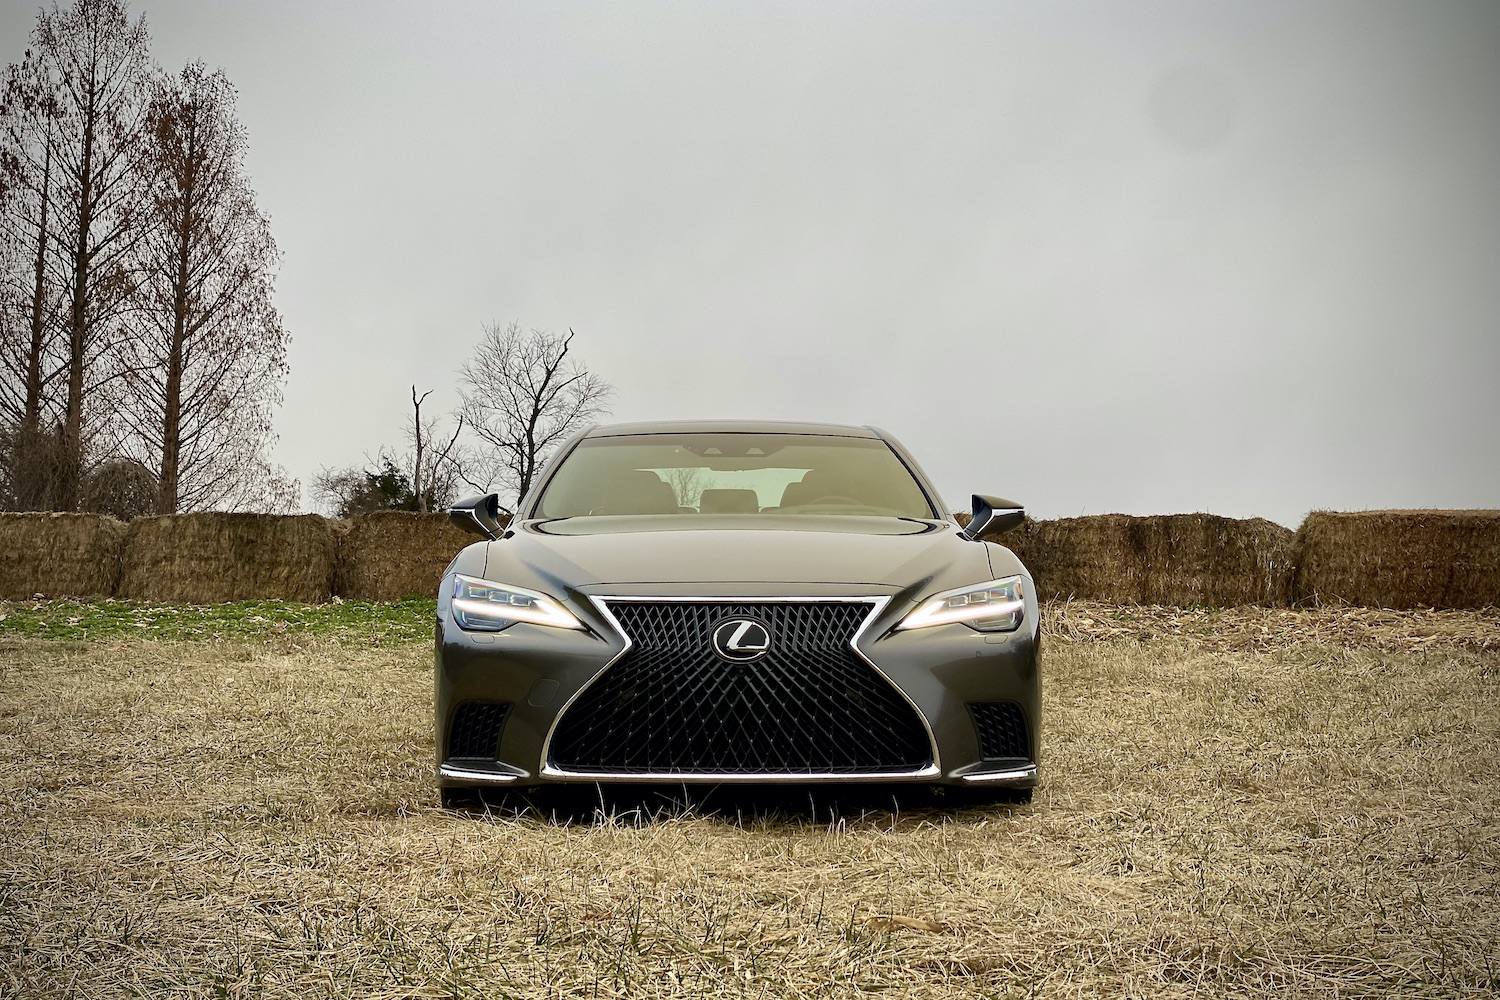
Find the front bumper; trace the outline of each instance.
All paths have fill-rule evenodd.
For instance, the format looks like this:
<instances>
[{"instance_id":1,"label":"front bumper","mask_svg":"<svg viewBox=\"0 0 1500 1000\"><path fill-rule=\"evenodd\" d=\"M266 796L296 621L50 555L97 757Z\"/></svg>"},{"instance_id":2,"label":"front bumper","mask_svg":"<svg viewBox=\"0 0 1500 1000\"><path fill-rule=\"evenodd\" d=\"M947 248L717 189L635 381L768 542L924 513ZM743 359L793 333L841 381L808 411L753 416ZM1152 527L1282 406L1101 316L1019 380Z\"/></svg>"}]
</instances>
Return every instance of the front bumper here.
<instances>
[{"instance_id":1,"label":"front bumper","mask_svg":"<svg viewBox=\"0 0 1500 1000\"><path fill-rule=\"evenodd\" d=\"M1036 607L1029 597L1025 623L1015 633L983 634L959 624L896 632L891 630L908 605L891 606L890 595L802 595L798 600L867 599L874 609L854 638L854 649L907 700L921 718L933 748L928 765L899 773L675 772L593 773L562 768L549 759L549 741L566 707L629 648L629 641L608 611L607 595L572 594L569 604L589 628L586 632L518 624L498 633L466 633L454 623L444 600L440 602L436 635L435 726L438 783L443 787L524 786L586 782L654 782L675 784L861 782L966 785L1022 790L1037 785L1041 716ZM478 702L510 705L493 761L449 758L450 732L460 705ZM969 706L978 703L1014 703L1025 721L1027 754L1000 758L984 756ZM774 599L747 593L733 598L742 601ZM680 593L681 601L704 601L704 597Z\"/></svg>"}]
</instances>

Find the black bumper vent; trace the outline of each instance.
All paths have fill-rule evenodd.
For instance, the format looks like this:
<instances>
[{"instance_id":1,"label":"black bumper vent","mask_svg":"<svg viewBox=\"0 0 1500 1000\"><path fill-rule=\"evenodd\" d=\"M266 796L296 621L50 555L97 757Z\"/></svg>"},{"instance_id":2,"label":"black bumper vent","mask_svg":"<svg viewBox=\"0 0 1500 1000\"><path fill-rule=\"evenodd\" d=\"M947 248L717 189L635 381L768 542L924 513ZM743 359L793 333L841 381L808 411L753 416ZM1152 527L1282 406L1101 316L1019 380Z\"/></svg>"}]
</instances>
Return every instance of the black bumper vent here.
<instances>
[{"instance_id":1,"label":"black bumper vent","mask_svg":"<svg viewBox=\"0 0 1500 1000\"><path fill-rule=\"evenodd\" d=\"M1029 737L1025 718L1020 706L1013 702L996 702L992 703L972 703L968 705L976 730L982 757L987 760L1004 759L1029 759L1031 755Z\"/></svg>"},{"instance_id":2,"label":"black bumper vent","mask_svg":"<svg viewBox=\"0 0 1500 1000\"><path fill-rule=\"evenodd\" d=\"M889 682L851 649L850 642L871 609L866 602L612 602L608 604L634 646L579 696L561 717L551 741L550 763L562 769L603 773L725 773L808 774L905 773L931 764L931 744L918 713ZM771 639L768 653L751 663L731 663L717 656L709 644L717 624L741 615L765 623Z\"/></svg>"},{"instance_id":3,"label":"black bumper vent","mask_svg":"<svg viewBox=\"0 0 1500 1000\"><path fill-rule=\"evenodd\" d=\"M451 759L494 760L498 755L499 740L511 706L506 703L490 703L466 702L459 705L455 712L449 732L447 757Z\"/></svg>"}]
</instances>

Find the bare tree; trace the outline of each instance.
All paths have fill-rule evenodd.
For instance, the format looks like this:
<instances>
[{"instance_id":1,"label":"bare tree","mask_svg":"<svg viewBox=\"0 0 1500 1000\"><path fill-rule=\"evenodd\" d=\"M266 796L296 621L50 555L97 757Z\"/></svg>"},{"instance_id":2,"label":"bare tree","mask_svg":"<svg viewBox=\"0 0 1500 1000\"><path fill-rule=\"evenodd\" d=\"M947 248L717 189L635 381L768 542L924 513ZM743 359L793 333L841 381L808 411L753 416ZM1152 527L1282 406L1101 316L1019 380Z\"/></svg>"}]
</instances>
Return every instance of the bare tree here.
<instances>
[{"instance_id":1,"label":"bare tree","mask_svg":"<svg viewBox=\"0 0 1500 1000\"><path fill-rule=\"evenodd\" d=\"M126 450L155 473L158 513L222 507L285 507L286 480L265 456L274 439L271 420L287 371L288 336L270 299L280 255L245 175L246 135L235 114L235 90L225 76L195 61L174 79L159 81L149 103L141 157L151 185L139 216L145 230L135 257L137 275L128 337L119 344L121 386L119 415L128 432Z\"/></svg>"},{"instance_id":2,"label":"bare tree","mask_svg":"<svg viewBox=\"0 0 1500 1000\"><path fill-rule=\"evenodd\" d=\"M419 397L414 384L411 389L413 416L409 437L412 445L411 480L419 512L428 513L430 503L441 503L449 501L459 470L453 461L465 418L461 412L453 433L446 445L439 448L433 443L437 430L437 417L431 415L424 419L421 412L422 403L431 395L431 389Z\"/></svg>"},{"instance_id":3,"label":"bare tree","mask_svg":"<svg viewBox=\"0 0 1500 1000\"><path fill-rule=\"evenodd\" d=\"M672 488L678 505L685 507L696 507L705 485L702 469L689 467L679 467L666 470L666 481Z\"/></svg>"},{"instance_id":4,"label":"bare tree","mask_svg":"<svg viewBox=\"0 0 1500 1000\"><path fill-rule=\"evenodd\" d=\"M324 467L314 478L310 488L316 505L333 516L346 517L356 514L388 510L427 512L443 508L453 501L462 473L463 446L458 442L466 421L460 413L453 433L445 438L439 433L440 417L422 411L431 391L418 394L415 386L411 386L412 416L405 432L410 448L403 452L383 446L372 459L367 452L364 463L336 468Z\"/></svg>"},{"instance_id":5,"label":"bare tree","mask_svg":"<svg viewBox=\"0 0 1500 1000\"><path fill-rule=\"evenodd\" d=\"M76 509L83 489L89 421L103 412L96 391L107 374L101 364L131 290L129 263L141 230L136 215L144 188L136 160L152 72L144 17L131 22L125 0L77 0L70 8L39 12L31 50L7 75L3 111L4 170L7 188L4 236L16 255L33 265L22 336L10 335L7 367L23 373L12 401L22 436L38 434L50 402L57 412L58 426L52 506Z\"/></svg>"},{"instance_id":6,"label":"bare tree","mask_svg":"<svg viewBox=\"0 0 1500 1000\"><path fill-rule=\"evenodd\" d=\"M497 485L513 496L513 504L526 495L553 449L596 416L608 413L607 404L615 389L569 354L574 332L570 329L566 336L538 330L523 332L516 322L508 325L488 324L472 360L461 368L462 413L474 434L486 444L488 453L481 462L482 471L466 470L465 479L475 486Z\"/></svg>"}]
</instances>

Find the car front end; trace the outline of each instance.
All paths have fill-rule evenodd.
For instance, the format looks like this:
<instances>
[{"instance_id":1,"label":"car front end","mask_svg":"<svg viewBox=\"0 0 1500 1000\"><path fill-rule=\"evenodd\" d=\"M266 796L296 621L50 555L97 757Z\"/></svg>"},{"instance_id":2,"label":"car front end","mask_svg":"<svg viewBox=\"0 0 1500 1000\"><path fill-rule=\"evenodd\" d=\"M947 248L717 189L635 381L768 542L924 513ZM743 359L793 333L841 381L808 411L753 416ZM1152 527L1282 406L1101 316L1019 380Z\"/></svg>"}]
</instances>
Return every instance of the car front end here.
<instances>
[{"instance_id":1,"label":"car front end","mask_svg":"<svg viewBox=\"0 0 1500 1000\"><path fill-rule=\"evenodd\" d=\"M650 470L665 484L677 469L659 454L665 440L686 442L675 454L719 484L649 506L591 498L572 507L547 506L548 480L505 531L461 551L442 580L436 638L435 726L439 785L453 789L601 782L756 783L874 782L1031 789L1038 780L1040 716L1038 610L1029 574L1007 548L973 539L941 511L915 464L879 431L835 428L856 441L828 462L856 467L850 448L887 448L909 472L924 502L880 493L854 475L825 503L779 481L820 460L814 437L834 435L825 427L654 425L589 432L621 447L598 451L631 474ZM711 508L728 500L749 505L747 482L775 503L725 513ZM755 435L772 457L731 453ZM563 451L549 470L568 469L570 450L591 440L586 434ZM577 479L590 485L605 475L585 463Z\"/></svg>"}]
</instances>

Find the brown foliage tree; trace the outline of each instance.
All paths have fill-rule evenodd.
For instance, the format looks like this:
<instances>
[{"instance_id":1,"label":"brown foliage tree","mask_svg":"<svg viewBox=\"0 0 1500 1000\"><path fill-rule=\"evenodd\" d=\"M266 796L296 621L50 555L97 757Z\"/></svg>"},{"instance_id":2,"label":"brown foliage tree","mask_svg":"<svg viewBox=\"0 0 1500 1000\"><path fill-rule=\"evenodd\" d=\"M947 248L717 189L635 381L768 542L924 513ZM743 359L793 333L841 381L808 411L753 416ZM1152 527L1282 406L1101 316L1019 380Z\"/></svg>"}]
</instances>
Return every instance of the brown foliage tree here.
<instances>
[{"instance_id":1,"label":"brown foliage tree","mask_svg":"<svg viewBox=\"0 0 1500 1000\"><path fill-rule=\"evenodd\" d=\"M486 484L507 490L517 502L527 494L552 450L595 417L606 413L614 388L569 354L574 332L570 329L566 336L538 330L525 332L514 322L505 327L489 323L472 360L461 368L462 415L476 435L488 446L486 455L468 464L463 476L471 485L481 488Z\"/></svg>"},{"instance_id":2,"label":"brown foliage tree","mask_svg":"<svg viewBox=\"0 0 1500 1000\"><path fill-rule=\"evenodd\" d=\"M40 509L55 506L56 444L60 435L52 396L59 373L56 338L62 299L48 267L53 171L49 135L29 132L23 105L26 93L23 66L9 66L0 96L0 506L16 509ZM31 141L40 141L41 150L27 148Z\"/></svg>"},{"instance_id":3,"label":"brown foliage tree","mask_svg":"<svg viewBox=\"0 0 1500 1000\"><path fill-rule=\"evenodd\" d=\"M224 75L195 62L155 87L148 108L141 159L150 187L142 210L143 234L135 254L136 281L127 336L119 344L121 383L119 418L128 432L127 450L154 472L157 485L156 512L250 506L271 510L291 505L290 486L265 456L273 437L271 419L287 370L288 336L270 299L279 255L265 216L258 209L244 170L246 135L235 114L235 90Z\"/></svg>"},{"instance_id":4,"label":"brown foliage tree","mask_svg":"<svg viewBox=\"0 0 1500 1000\"><path fill-rule=\"evenodd\" d=\"M30 51L7 75L0 103L0 162L4 178L3 239L7 246L6 347L0 354L0 380L12 437L13 499L33 506L78 507L84 483L90 425L104 415L96 389L110 374L103 363L131 292L130 264L141 229L136 218L144 187L135 155L142 132L151 73L144 17L132 22L124 0L78 0L69 8L40 12ZM38 449L52 456L46 463L31 462L32 446L53 436L46 422L56 420L55 446Z\"/></svg>"}]
</instances>

